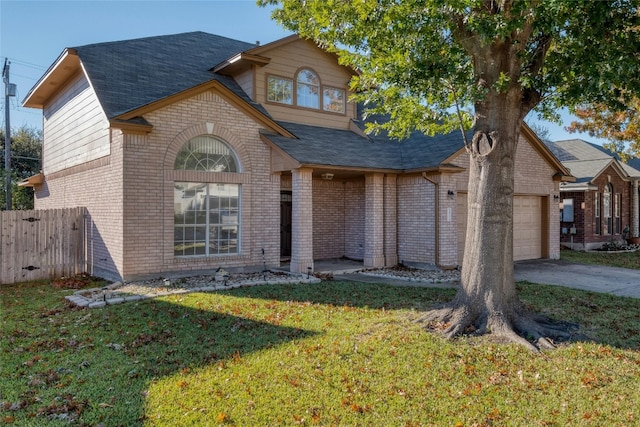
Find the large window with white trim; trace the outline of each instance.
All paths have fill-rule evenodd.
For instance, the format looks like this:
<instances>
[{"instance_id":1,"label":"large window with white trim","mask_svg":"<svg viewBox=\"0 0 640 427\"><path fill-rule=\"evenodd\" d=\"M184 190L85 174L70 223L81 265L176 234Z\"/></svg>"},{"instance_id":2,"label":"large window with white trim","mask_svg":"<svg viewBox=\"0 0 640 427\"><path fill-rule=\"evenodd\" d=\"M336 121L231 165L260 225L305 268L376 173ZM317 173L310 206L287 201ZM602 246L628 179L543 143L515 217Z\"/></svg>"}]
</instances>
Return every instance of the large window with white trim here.
<instances>
[{"instance_id":1,"label":"large window with white trim","mask_svg":"<svg viewBox=\"0 0 640 427\"><path fill-rule=\"evenodd\" d=\"M323 85L318 74L314 71L308 68L302 68L295 75L293 79L288 77L271 75L267 76L267 101L282 104L312 109L332 113L345 114L346 110L346 89Z\"/></svg>"},{"instance_id":2,"label":"large window with white trim","mask_svg":"<svg viewBox=\"0 0 640 427\"><path fill-rule=\"evenodd\" d=\"M174 182L174 256L179 257L228 255L239 253L240 214L241 204L241 188L239 184L215 182L220 172L239 172L238 164L231 148L223 141L210 136L199 136L187 142L178 153L175 164L175 170L184 170L210 172L201 177L210 178L210 182Z\"/></svg>"}]
</instances>

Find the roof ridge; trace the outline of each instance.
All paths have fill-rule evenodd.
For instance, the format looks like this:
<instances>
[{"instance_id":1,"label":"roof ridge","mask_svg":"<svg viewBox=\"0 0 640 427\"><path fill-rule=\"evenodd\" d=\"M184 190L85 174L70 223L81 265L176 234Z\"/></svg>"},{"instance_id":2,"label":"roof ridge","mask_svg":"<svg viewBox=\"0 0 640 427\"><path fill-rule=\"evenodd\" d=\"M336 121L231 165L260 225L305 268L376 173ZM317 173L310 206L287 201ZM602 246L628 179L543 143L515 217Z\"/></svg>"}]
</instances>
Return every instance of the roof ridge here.
<instances>
[{"instance_id":1,"label":"roof ridge","mask_svg":"<svg viewBox=\"0 0 640 427\"><path fill-rule=\"evenodd\" d=\"M114 40L102 42L92 43L84 45L73 46L71 49L84 49L96 46L104 46L127 43L145 41L150 41L156 39L164 39L178 36L199 35L204 35L223 39L237 43L243 43L247 44L247 49L255 46L255 44L232 38L199 30L195 31L191 31L179 33L154 35L127 39Z\"/></svg>"}]
</instances>

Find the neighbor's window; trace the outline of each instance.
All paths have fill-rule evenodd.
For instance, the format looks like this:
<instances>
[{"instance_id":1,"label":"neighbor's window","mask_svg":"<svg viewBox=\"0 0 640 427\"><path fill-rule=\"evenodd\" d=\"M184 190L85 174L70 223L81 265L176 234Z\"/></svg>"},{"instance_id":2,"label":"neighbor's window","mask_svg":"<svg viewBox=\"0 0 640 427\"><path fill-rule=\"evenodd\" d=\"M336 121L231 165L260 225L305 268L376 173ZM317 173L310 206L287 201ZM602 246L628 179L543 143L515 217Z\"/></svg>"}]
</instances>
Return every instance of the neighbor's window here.
<instances>
[{"instance_id":1,"label":"neighbor's window","mask_svg":"<svg viewBox=\"0 0 640 427\"><path fill-rule=\"evenodd\" d=\"M615 193L614 200L614 219L615 233L620 235L621 231L621 226L620 205L620 193Z\"/></svg>"},{"instance_id":2,"label":"neighbor's window","mask_svg":"<svg viewBox=\"0 0 640 427\"><path fill-rule=\"evenodd\" d=\"M603 212L603 220L605 227L604 234L611 234L612 230L611 200L611 196L612 190L611 184L608 184L604 189L602 206Z\"/></svg>"},{"instance_id":3,"label":"neighbor's window","mask_svg":"<svg viewBox=\"0 0 640 427\"><path fill-rule=\"evenodd\" d=\"M562 219L562 222L574 222L574 210L573 199L563 199Z\"/></svg>"},{"instance_id":4,"label":"neighbor's window","mask_svg":"<svg viewBox=\"0 0 640 427\"><path fill-rule=\"evenodd\" d=\"M323 91L323 109L326 111L338 113L345 113L345 91L341 89L329 87L324 86Z\"/></svg>"},{"instance_id":5,"label":"neighbor's window","mask_svg":"<svg viewBox=\"0 0 640 427\"><path fill-rule=\"evenodd\" d=\"M600 198L600 193L596 191L595 195L594 204L595 230L595 234L601 234L601 225Z\"/></svg>"},{"instance_id":6,"label":"neighbor's window","mask_svg":"<svg viewBox=\"0 0 640 427\"><path fill-rule=\"evenodd\" d=\"M303 69L298 72L296 83L297 105L303 107L319 109L320 91L320 84L318 76L312 71L308 69Z\"/></svg>"},{"instance_id":7,"label":"neighbor's window","mask_svg":"<svg viewBox=\"0 0 640 427\"><path fill-rule=\"evenodd\" d=\"M174 182L174 255L178 257L223 255L239 253L240 212L241 188L240 184L216 183L217 172L239 172L239 166L234 153L224 141L210 136L199 136L187 142L178 153L175 163L175 169L208 172L212 173L202 175L205 179L210 176L212 182Z\"/></svg>"},{"instance_id":8,"label":"neighbor's window","mask_svg":"<svg viewBox=\"0 0 640 427\"><path fill-rule=\"evenodd\" d=\"M268 76L268 82L267 97L268 101L292 105L293 101L293 80L285 78L273 76Z\"/></svg>"}]
</instances>

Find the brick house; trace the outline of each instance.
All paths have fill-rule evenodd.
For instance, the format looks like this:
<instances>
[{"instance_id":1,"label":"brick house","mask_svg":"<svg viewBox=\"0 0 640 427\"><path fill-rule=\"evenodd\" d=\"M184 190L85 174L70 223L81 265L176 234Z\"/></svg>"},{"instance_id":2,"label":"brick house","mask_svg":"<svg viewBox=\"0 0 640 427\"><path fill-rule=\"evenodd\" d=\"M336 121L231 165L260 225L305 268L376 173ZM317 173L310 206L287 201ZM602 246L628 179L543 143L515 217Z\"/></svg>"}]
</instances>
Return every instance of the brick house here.
<instances>
[{"instance_id":1,"label":"brick house","mask_svg":"<svg viewBox=\"0 0 640 427\"><path fill-rule=\"evenodd\" d=\"M402 142L364 134L357 106L349 102L349 81L356 71L338 64L336 57L295 35L261 46L200 32L195 32L67 48L26 96L23 105L43 109L43 172L24 183L35 187L35 204L38 209L83 206L88 210L87 258L93 275L119 279L180 272L184 274L223 267L232 271L279 266L283 260L290 261L290 271L306 273L316 260L345 257L362 261L363 266L376 267L415 262L449 267L460 264L466 223L467 157L460 132L430 138L416 133ZM524 127L516 158L515 234L515 259L559 257L559 227L555 200L562 180L570 174L528 127Z\"/></svg>"},{"instance_id":2,"label":"brick house","mask_svg":"<svg viewBox=\"0 0 640 427\"><path fill-rule=\"evenodd\" d=\"M626 229L626 237L637 236L640 229L639 204L639 193L640 171L620 161L616 155L600 146L578 139L553 142L547 142L548 146L576 178L575 182L563 182L560 187L561 229L561 244L574 249L586 250L599 248L603 244L613 241L621 242Z\"/></svg>"}]
</instances>

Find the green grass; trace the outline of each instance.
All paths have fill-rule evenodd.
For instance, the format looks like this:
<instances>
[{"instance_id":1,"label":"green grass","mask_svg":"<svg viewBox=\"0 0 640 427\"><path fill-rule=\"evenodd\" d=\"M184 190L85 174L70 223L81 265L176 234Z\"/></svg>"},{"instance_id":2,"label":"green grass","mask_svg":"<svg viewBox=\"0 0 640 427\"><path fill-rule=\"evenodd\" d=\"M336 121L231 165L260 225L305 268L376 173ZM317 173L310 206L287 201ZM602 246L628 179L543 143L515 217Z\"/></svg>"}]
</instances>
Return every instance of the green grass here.
<instances>
[{"instance_id":1,"label":"green grass","mask_svg":"<svg viewBox=\"0 0 640 427\"><path fill-rule=\"evenodd\" d=\"M2 326L1 331L0 424L27 426L190 426L231 425L244 426L277 425L494 426L637 425L640 421L640 300L526 283L517 284L521 299L532 308L558 319L580 323L581 342L566 343L541 356L519 346L497 344L486 338L463 338L450 342L425 331L414 319L432 304L450 299L455 291L339 282L325 282L315 285L260 286L213 293L195 293L93 309L77 309L65 303L63 297L71 292L39 282L0 287Z\"/></svg>"},{"instance_id":2,"label":"green grass","mask_svg":"<svg viewBox=\"0 0 640 427\"><path fill-rule=\"evenodd\" d=\"M598 252L594 252L574 251L566 249L561 251L561 259L564 260L575 263L586 264L592 264L635 269L640 269L640 251L616 253Z\"/></svg>"}]
</instances>

